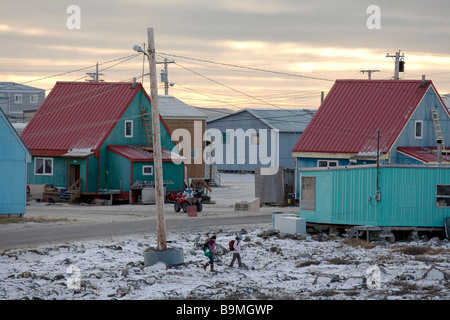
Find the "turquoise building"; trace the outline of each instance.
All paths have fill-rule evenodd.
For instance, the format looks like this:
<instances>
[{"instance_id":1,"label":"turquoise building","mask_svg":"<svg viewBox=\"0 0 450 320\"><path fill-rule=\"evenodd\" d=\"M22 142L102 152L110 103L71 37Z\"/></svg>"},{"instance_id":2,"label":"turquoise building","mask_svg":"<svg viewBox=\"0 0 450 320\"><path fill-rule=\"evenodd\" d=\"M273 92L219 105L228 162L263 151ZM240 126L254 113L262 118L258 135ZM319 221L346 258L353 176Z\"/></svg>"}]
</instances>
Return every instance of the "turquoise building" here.
<instances>
[{"instance_id":1,"label":"turquoise building","mask_svg":"<svg viewBox=\"0 0 450 320\"><path fill-rule=\"evenodd\" d=\"M301 184L300 217L305 218L307 222L316 223L346 225L358 225L416 227L443 227L445 218L450 216L450 167L443 165L386 165L380 165L378 175L376 165L358 165L345 167L323 168L307 168L300 170L299 177Z\"/></svg>"},{"instance_id":2,"label":"turquoise building","mask_svg":"<svg viewBox=\"0 0 450 320\"><path fill-rule=\"evenodd\" d=\"M31 160L31 155L27 148L0 107L0 215L9 214L15 214L24 215L26 206L26 169L27 165Z\"/></svg>"},{"instance_id":3,"label":"turquoise building","mask_svg":"<svg viewBox=\"0 0 450 320\"><path fill-rule=\"evenodd\" d=\"M28 184L44 186L48 184L71 192L72 201L76 191L79 191L76 197L98 197L104 195L111 195L118 200L127 200L132 203L136 201L143 186L151 186L154 182L151 116L152 111L150 98L140 83L76 82L57 82L54 87L21 135L32 155L32 160L28 167ZM167 191L183 190L184 158L176 154L175 144L172 140L170 130L160 116L160 131L163 160L163 178Z\"/></svg>"}]
</instances>

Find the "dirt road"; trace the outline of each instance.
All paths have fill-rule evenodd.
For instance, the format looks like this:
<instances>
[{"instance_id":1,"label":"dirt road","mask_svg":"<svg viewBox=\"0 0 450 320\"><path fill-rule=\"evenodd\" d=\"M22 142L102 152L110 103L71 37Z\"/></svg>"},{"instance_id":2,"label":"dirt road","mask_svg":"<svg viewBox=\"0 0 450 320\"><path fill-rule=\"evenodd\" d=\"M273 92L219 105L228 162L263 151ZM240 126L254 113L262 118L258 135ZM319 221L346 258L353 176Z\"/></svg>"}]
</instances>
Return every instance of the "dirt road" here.
<instances>
[{"instance_id":1,"label":"dirt road","mask_svg":"<svg viewBox=\"0 0 450 320\"><path fill-rule=\"evenodd\" d=\"M69 205L65 203L52 204L31 202L27 206L25 217L66 218L66 221L0 225L0 249L36 245L45 243L66 242L83 239L127 234L148 233L156 233L156 210L155 205L129 205L97 206L81 204L77 205ZM173 208L173 204L168 203L164 205L166 228L168 232L180 230L187 231L209 231L231 225L244 227L249 225L272 224L272 212L298 213L298 207L264 207L254 211L235 211L234 206L236 202L247 201L254 198L254 184L253 175L224 175L222 180L223 184L220 188L213 188L212 194L213 204L204 204L202 212L197 213L197 217L188 217L186 213L176 213Z\"/></svg>"}]
</instances>

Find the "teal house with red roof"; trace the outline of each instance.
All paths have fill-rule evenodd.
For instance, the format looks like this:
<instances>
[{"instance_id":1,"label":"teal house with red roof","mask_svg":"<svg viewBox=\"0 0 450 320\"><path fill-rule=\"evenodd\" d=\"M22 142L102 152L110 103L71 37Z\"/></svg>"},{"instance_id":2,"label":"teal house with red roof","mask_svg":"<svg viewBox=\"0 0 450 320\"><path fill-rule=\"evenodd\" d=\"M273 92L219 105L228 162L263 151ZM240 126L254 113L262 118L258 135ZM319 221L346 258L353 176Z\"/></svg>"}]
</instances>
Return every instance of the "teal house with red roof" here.
<instances>
[{"instance_id":1,"label":"teal house with red roof","mask_svg":"<svg viewBox=\"0 0 450 320\"><path fill-rule=\"evenodd\" d=\"M450 117L449 112L431 80L337 80L292 150L296 163L296 195L299 200L300 216L306 218L307 222L331 224L421 227L442 227L445 219L450 216L450 152L444 145L450 141Z\"/></svg>"},{"instance_id":2,"label":"teal house with red roof","mask_svg":"<svg viewBox=\"0 0 450 320\"><path fill-rule=\"evenodd\" d=\"M65 190L69 202L82 198L111 197L118 200L126 200L132 203L136 202L143 188L154 186L153 151L151 120L151 101L141 83L87 82L57 82L21 135L22 139L32 155L32 160L27 169L28 184L40 187L49 194L48 186L54 187L55 192L61 197ZM160 123L164 183L167 191L183 189L184 157L178 155L170 131L161 116Z\"/></svg>"}]
</instances>

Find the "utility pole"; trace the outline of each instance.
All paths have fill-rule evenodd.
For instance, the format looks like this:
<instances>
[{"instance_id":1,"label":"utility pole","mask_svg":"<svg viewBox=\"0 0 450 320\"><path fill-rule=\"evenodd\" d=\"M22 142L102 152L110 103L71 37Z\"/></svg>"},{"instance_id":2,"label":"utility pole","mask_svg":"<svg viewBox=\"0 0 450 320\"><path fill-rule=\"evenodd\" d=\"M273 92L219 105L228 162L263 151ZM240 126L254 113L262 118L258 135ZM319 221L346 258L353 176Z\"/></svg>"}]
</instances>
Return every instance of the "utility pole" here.
<instances>
[{"instance_id":1,"label":"utility pole","mask_svg":"<svg viewBox=\"0 0 450 320\"><path fill-rule=\"evenodd\" d=\"M387 54L386 57L391 57L395 58L395 67L394 76L394 80L399 80L399 72L404 72L404 54L401 54L400 56L400 49L399 51L394 54L396 55L391 55Z\"/></svg>"},{"instance_id":2,"label":"utility pole","mask_svg":"<svg viewBox=\"0 0 450 320\"><path fill-rule=\"evenodd\" d=\"M164 210L164 191L161 148L160 127L160 117L158 105L157 79L156 74L156 61L155 54L154 33L153 28L147 28L148 36L148 52L150 76L151 92L152 123L153 133L153 149L154 161L155 183L156 201L157 223L157 246L159 251L163 251L167 250Z\"/></svg>"},{"instance_id":3,"label":"utility pole","mask_svg":"<svg viewBox=\"0 0 450 320\"><path fill-rule=\"evenodd\" d=\"M98 66L98 62L97 61L96 68L96 72L94 73L85 73L93 79L89 79L85 81L94 82L102 82L105 80L99 80L99 76L104 74L99 74Z\"/></svg>"},{"instance_id":4,"label":"utility pole","mask_svg":"<svg viewBox=\"0 0 450 320\"><path fill-rule=\"evenodd\" d=\"M364 74L366 71L368 74L368 80L371 80L371 74L374 72L381 72L378 70L362 70L359 72L362 72Z\"/></svg>"},{"instance_id":5,"label":"utility pole","mask_svg":"<svg viewBox=\"0 0 450 320\"><path fill-rule=\"evenodd\" d=\"M377 178L376 184L377 182L376 189L376 200L379 201L380 201L379 184L379 160L380 150L379 146L380 136L380 131L381 130L377 129L377 153L376 158L377 164L376 162L377 168L377 173L376 180Z\"/></svg>"},{"instance_id":6,"label":"utility pole","mask_svg":"<svg viewBox=\"0 0 450 320\"><path fill-rule=\"evenodd\" d=\"M156 62L156 64L164 64L164 70L161 71L161 83L162 81L165 85L165 95L168 95L169 82L168 81L168 68L167 64L171 63L175 63L173 60L169 62L167 58L164 58L164 62Z\"/></svg>"}]
</instances>

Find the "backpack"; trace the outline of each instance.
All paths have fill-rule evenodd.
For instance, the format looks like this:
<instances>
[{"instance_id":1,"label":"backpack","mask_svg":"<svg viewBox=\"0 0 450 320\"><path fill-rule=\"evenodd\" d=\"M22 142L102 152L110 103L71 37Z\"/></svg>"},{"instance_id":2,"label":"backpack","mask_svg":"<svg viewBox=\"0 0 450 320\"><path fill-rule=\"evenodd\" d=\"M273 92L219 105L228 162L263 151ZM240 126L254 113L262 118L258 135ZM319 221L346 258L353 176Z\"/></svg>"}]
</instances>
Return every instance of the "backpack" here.
<instances>
[{"instance_id":1,"label":"backpack","mask_svg":"<svg viewBox=\"0 0 450 320\"><path fill-rule=\"evenodd\" d=\"M231 240L229 243L229 247L230 251L234 251L234 246L235 240Z\"/></svg>"},{"instance_id":2,"label":"backpack","mask_svg":"<svg viewBox=\"0 0 450 320\"><path fill-rule=\"evenodd\" d=\"M211 255L211 249L209 247L209 242L207 242L209 241L205 242L202 249L203 249L204 253L205 256L210 257Z\"/></svg>"}]
</instances>

